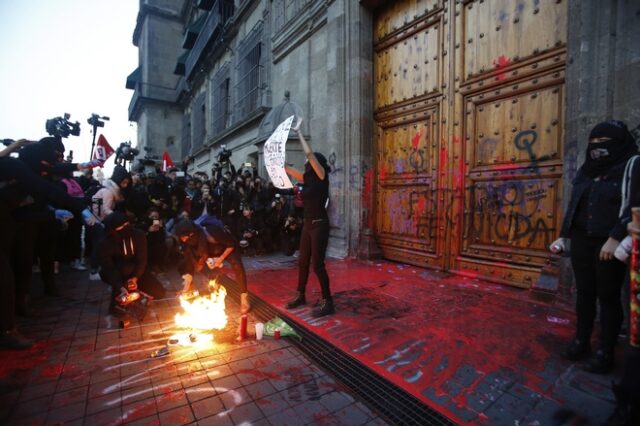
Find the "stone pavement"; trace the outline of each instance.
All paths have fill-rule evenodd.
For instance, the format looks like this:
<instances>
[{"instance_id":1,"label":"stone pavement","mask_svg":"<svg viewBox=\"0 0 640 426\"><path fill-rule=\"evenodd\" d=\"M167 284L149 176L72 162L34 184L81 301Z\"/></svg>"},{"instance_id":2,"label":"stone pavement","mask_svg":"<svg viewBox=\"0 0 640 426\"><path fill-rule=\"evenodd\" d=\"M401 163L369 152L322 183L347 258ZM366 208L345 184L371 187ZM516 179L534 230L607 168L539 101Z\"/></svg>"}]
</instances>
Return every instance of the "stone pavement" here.
<instances>
[{"instance_id":1,"label":"stone pavement","mask_svg":"<svg viewBox=\"0 0 640 426\"><path fill-rule=\"evenodd\" d=\"M350 260L330 260L327 265L337 311L335 315L319 319L310 317L310 310L320 297L319 285L312 273L307 290L307 306L287 312L282 306L293 296L297 280L296 259L279 256L269 256L258 258L246 258L250 293L278 310L280 316L296 327L301 327L320 337L455 422L461 424L514 425L545 425L562 424L553 418L562 410L576 412L589 425L602 425L615 407L609 384L620 374L619 363L613 374L600 376L584 372L578 365L561 359L558 354L572 337L575 319L570 307L547 304L532 299L528 291L406 265L383 261L373 263Z\"/></svg>"},{"instance_id":2,"label":"stone pavement","mask_svg":"<svg viewBox=\"0 0 640 426\"><path fill-rule=\"evenodd\" d=\"M49 298L35 294L35 303L40 309L39 317L20 320L20 328L26 336L36 339L37 343L32 349L24 351L0 350L0 425L117 425L121 424L160 425L198 424L203 425L301 425L308 424L385 425L385 421L359 400L357 396L315 365L290 342L289 338L255 340L253 335L243 342L237 342L239 309L237 299L227 296L228 325L215 334L215 343L204 349L171 345L169 356L151 358L151 353L164 347L174 330L173 317L180 309L175 297L154 302L142 322L133 321L127 329L119 329L107 314L109 291L103 283L88 280L88 273L64 271L58 277L63 297ZM181 283L175 274L168 283L176 289ZM249 314L249 330L253 330L256 318ZM36 276L33 289L37 293L41 284Z\"/></svg>"}]
</instances>

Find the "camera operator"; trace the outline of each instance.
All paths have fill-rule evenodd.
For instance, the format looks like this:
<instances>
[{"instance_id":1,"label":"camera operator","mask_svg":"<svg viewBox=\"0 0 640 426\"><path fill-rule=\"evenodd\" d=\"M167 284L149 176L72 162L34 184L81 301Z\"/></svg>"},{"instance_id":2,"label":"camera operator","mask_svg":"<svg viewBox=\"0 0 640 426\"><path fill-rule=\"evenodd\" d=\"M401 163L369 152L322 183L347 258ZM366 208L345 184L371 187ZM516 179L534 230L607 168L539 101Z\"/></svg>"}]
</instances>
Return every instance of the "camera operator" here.
<instances>
[{"instance_id":1,"label":"camera operator","mask_svg":"<svg viewBox=\"0 0 640 426\"><path fill-rule=\"evenodd\" d=\"M220 217L219 204L211 192L209 183L203 183L199 191L196 191L191 203L191 210L189 214L190 219L195 220L199 219L200 217L211 216Z\"/></svg>"},{"instance_id":2,"label":"camera operator","mask_svg":"<svg viewBox=\"0 0 640 426\"><path fill-rule=\"evenodd\" d=\"M240 241L239 243L242 248L249 249L256 254L262 254L264 251L264 243L263 239L264 235L264 224L261 217L255 215L255 209L249 202L245 202L241 207L242 215L238 221L237 234Z\"/></svg>"},{"instance_id":3,"label":"camera operator","mask_svg":"<svg viewBox=\"0 0 640 426\"><path fill-rule=\"evenodd\" d=\"M22 349L30 347L33 342L23 337L16 327L15 317L16 311L16 289L17 281L16 274L23 271L17 271L11 261L12 256L16 255L16 244L24 241L24 236L19 234L18 223L15 218L21 216L20 208L34 201L34 196L58 208L67 210L48 211L52 217L66 218L70 217L70 212L78 217L83 216L84 204L71 197L63 190L32 171L23 161L7 156L0 156L0 236L0 277L0 289L1 293L0 302L0 347L16 349ZM33 257L33 250L27 251L26 256L28 271L28 276L22 278L20 284L26 288L30 285L31 261Z\"/></svg>"}]
</instances>

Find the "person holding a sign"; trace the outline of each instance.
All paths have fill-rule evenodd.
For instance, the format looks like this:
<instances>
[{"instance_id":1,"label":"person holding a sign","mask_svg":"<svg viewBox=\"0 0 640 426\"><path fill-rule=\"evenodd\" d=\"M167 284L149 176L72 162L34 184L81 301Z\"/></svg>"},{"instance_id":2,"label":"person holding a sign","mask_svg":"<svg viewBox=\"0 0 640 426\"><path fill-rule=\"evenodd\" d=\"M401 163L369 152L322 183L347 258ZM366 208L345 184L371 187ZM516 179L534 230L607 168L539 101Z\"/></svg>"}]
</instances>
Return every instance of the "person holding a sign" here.
<instances>
[{"instance_id":1,"label":"person holding a sign","mask_svg":"<svg viewBox=\"0 0 640 426\"><path fill-rule=\"evenodd\" d=\"M303 227L301 232L299 252L299 269L297 293L295 297L285 305L288 310L306 304L305 291L311 263L321 286L322 300L319 306L312 311L312 316L317 317L333 314L335 311L331 294L329 279L325 266L325 258L329 235L329 223L327 209L329 194L329 168L327 160L322 154L313 152L303 136L301 129L302 119L298 118L297 124L292 130L298 133L299 140L307 158L304 173L285 165L285 172L305 185L302 193L304 213Z\"/></svg>"}]
</instances>

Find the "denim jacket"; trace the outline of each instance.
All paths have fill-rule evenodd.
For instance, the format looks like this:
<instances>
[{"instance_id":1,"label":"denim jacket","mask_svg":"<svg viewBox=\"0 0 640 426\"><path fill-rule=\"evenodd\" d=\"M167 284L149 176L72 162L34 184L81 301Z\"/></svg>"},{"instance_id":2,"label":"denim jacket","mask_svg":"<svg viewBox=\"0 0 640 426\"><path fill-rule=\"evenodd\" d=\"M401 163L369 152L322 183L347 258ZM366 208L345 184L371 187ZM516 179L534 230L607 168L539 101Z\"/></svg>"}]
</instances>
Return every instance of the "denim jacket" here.
<instances>
[{"instance_id":1,"label":"denim jacket","mask_svg":"<svg viewBox=\"0 0 640 426\"><path fill-rule=\"evenodd\" d=\"M610 237L620 242L627 235L626 228L619 219L619 212L621 204L621 184L626 162L622 162L613 166L597 180L589 177L580 170L572 183L573 185L570 201L566 211L561 230L560 237L570 238L574 219L579 202L583 194L591 186L588 202L587 236L604 238Z\"/></svg>"}]
</instances>

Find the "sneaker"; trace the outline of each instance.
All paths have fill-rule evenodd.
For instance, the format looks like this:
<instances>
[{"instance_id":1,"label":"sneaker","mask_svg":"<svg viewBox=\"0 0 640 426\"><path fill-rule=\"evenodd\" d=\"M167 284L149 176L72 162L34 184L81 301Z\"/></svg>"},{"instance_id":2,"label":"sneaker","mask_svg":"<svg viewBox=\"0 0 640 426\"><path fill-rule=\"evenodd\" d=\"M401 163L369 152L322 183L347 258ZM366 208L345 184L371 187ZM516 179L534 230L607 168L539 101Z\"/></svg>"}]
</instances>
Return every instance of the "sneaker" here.
<instances>
[{"instance_id":1,"label":"sneaker","mask_svg":"<svg viewBox=\"0 0 640 426\"><path fill-rule=\"evenodd\" d=\"M561 353L561 357L567 360L572 361L577 361L584 358L589 354L591 350L590 346L590 342L586 340L574 339L568 347Z\"/></svg>"},{"instance_id":2,"label":"sneaker","mask_svg":"<svg viewBox=\"0 0 640 426\"><path fill-rule=\"evenodd\" d=\"M87 268L78 258L71 263L71 268L78 271L83 271L87 270Z\"/></svg>"},{"instance_id":3,"label":"sneaker","mask_svg":"<svg viewBox=\"0 0 640 426\"><path fill-rule=\"evenodd\" d=\"M100 272L96 269L92 269L90 272L89 276L89 280L93 281L97 281L101 280L99 273Z\"/></svg>"}]
</instances>

